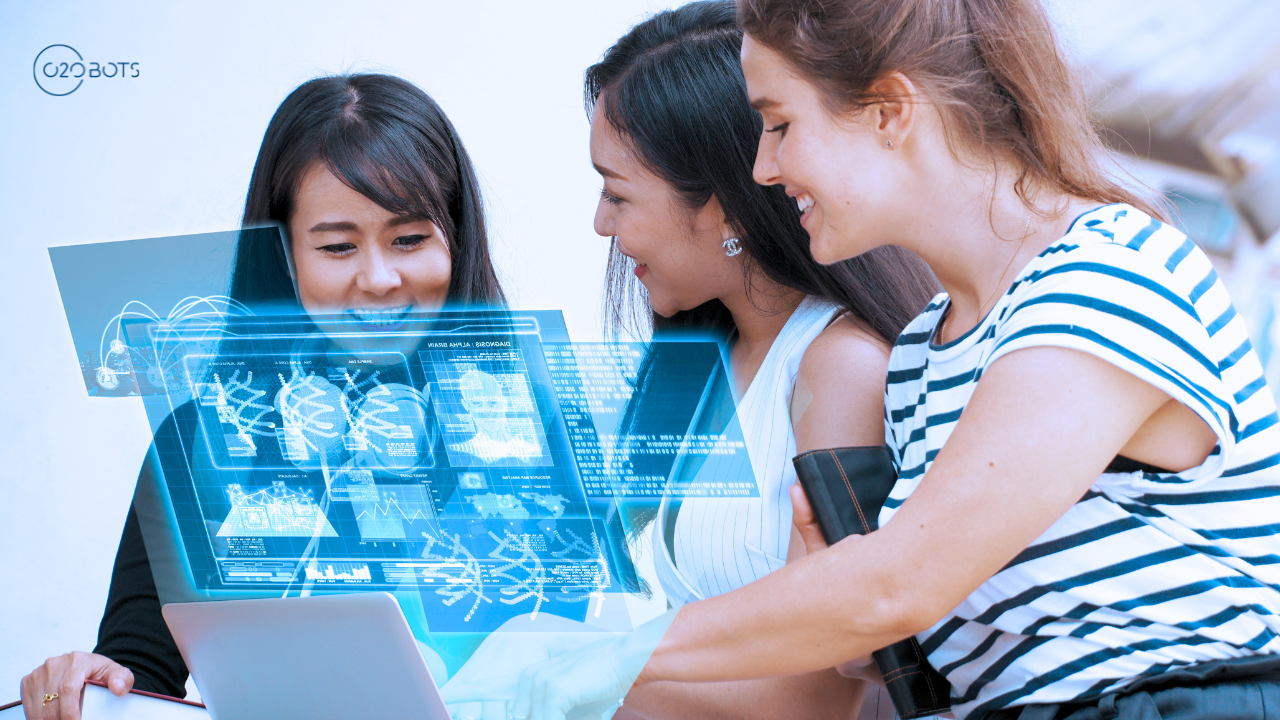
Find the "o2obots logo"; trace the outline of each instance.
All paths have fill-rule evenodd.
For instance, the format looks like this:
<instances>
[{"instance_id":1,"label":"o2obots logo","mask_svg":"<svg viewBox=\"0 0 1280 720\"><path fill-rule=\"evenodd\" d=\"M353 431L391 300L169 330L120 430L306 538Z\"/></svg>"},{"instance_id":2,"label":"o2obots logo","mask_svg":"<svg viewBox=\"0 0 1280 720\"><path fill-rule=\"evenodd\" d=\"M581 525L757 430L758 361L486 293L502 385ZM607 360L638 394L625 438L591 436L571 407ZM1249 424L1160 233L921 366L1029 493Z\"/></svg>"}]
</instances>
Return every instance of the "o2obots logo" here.
<instances>
[{"instance_id":1,"label":"o2obots logo","mask_svg":"<svg viewBox=\"0 0 1280 720\"><path fill-rule=\"evenodd\" d=\"M98 62L86 62L79 52L66 44L54 44L43 49L37 56L33 64L33 75L36 83L45 93L55 96L66 96L79 89L86 79L113 78L137 78L140 74L139 62L119 61L102 63Z\"/></svg>"}]
</instances>

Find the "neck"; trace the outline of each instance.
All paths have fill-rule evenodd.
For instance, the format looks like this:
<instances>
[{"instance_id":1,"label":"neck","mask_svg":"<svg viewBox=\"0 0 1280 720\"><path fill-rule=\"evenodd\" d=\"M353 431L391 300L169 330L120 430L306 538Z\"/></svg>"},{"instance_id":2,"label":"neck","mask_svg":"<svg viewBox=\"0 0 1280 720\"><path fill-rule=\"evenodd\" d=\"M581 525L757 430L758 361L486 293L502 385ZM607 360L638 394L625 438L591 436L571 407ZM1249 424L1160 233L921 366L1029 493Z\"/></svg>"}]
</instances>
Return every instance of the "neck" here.
<instances>
[{"instance_id":1,"label":"neck","mask_svg":"<svg viewBox=\"0 0 1280 720\"><path fill-rule=\"evenodd\" d=\"M805 293L767 281L754 289L749 298L744 288L720 298L732 315L737 331L737 339L730 351L730 372L737 397L741 397L750 385L773 343L792 314L805 297Z\"/></svg>"},{"instance_id":2,"label":"neck","mask_svg":"<svg viewBox=\"0 0 1280 720\"><path fill-rule=\"evenodd\" d=\"M951 299L951 307L947 318L946 339L954 338L978 323L1028 262L1064 234L1072 218L1094 203L1069 196L1049 186L1031 186L1028 193L1032 208L1015 191L1016 172L1003 165L976 171L956 163L955 175L939 180L930 191L915 197L916 212L904 215L912 218L896 243L916 252L928 264ZM918 212L924 206L930 211Z\"/></svg>"},{"instance_id":3,"label":"neck","mask_svg":"<svg viewBox=\"0 0 1280 720\"><path fill-rule=\"evenodd\" d=\"M771 345L795 309L803 300L805 296L802 292L769 282L765 288L755 288L749 298L745 291L720 298L732 316L737 330L737 347L747 350Z\"/></svg>"}]
</instances>

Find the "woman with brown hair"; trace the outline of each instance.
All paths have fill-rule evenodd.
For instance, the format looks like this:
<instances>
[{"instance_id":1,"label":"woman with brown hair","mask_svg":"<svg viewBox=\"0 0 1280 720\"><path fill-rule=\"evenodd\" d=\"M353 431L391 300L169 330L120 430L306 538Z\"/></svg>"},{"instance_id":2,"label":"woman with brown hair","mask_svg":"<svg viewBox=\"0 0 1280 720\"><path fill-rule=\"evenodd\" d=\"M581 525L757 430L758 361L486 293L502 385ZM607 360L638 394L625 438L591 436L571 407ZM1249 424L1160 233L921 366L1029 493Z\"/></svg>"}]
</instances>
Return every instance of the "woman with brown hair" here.
<instances>
[{"instance_id":1,"label":"woman with brown hair","mask_svg":"<svg viewBox=\"0 0 1280 720\"><path fill-rule=\"evenodd\" d=\"M743 68L752 105L764 116L755 177L794 196L816 260L832 263L889 244L916 251L930 266L945 289L903 332L891 353L886 394L886 436L899 476L874 532L825 547L801 490L792 488L796 522L809 554L738 590L684 606L651 628L558 657L525 672L516 717L557 718L576 705L618 696L631 682L709 682L794 674L845 663L912 635L952 687L951 708L960 717L1280 718L1280 420L1244 327L1207 258L1152 205L1110 179L1078 85L1056 44L1051 24L1037 0L739 0Z\"/></svg>"}]
</instances>

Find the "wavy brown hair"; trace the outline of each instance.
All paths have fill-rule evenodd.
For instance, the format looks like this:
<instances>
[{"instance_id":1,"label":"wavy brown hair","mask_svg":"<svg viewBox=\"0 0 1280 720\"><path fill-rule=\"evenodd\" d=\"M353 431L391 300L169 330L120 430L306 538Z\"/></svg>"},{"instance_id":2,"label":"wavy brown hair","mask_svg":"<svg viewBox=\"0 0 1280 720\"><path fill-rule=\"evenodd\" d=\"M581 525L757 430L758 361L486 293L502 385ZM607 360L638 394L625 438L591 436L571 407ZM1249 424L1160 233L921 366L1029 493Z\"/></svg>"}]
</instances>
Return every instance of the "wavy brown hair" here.
<instances>
[{"instance_id":1,"label":"wavy brown hair","mask_svg":"<svg viewBox=\"0 0 1280 720\"><path fill-rule=\"evenodd\" d=\"M1167 220L1163 207L1117 183L1103 167L1106 150L1088 116L1083 88L1060 50L1051 21L1038 0L738 0L738 22L748 35L781 56L821 91L832 114L850 113L889 99L873 91L876 81L896 71L908 77L940 111L949 147L973 151L978 157L1010 159L1020 171L1014 189L1029 206L1028 187L1044 183L1069 195L1107 203L1128 203L1159 219Z\"/></svg>"}]
</instances>

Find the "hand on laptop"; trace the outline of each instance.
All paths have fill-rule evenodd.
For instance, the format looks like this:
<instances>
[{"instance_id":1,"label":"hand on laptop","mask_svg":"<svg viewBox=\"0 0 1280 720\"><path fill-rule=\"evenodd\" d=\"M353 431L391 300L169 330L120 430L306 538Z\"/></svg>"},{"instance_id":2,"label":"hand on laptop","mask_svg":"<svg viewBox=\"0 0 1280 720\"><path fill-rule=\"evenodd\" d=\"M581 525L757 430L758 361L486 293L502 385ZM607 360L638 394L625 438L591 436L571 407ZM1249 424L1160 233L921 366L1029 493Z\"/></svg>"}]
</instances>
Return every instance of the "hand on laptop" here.
<instances>
[{"instance_id":1,"label":"hand on laptop","mask_svg":"<svg viewBox=\"0 0 1280 720\"><path fill-rule=\"evenodd\" d=\"M91 679L103 682L116 696L122 696L132 688L135 678L130 670L101 655L77 651L50 658L21 681L21 696L27 720L79 720L81 716L81 698L85 680Z\"/></svg>"}]
</instances>

